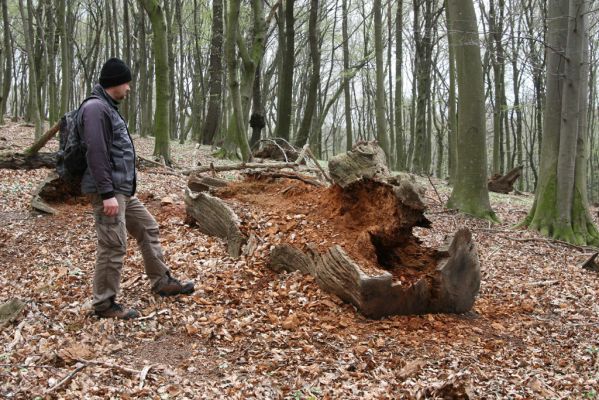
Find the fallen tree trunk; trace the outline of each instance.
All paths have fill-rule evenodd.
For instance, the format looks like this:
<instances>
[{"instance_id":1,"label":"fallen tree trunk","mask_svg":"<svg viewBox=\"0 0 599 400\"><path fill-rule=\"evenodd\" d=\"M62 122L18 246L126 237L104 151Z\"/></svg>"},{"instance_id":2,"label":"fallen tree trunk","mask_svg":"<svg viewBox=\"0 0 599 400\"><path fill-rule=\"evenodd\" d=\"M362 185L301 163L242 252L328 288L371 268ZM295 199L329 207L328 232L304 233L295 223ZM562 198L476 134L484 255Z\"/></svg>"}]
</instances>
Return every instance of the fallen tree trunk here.
<instances>
[{"instance_id":1,"label":"fallen tree trunk","mask_svg":"<svg viewBox=\"0 0 599 400\"><path fill-rule=\"evenodd\" d=\"M480 286L480 266L472 236L467 229L461 229L439 249L425 247L412 232L413 227L428 227L431 223L425 218L420 189L409 176L390 177L386 169L370 168L372 178L359 178L359 174L349 173L339 174L337 167L330 167L331 174L344 184L325 188L307 184L301 181L253 174L243 182L233 183L226 187L213 189L210 201L228 210L228 217L210 229L226 240L233 224L243 237L254 236L262 243L255 252L259 257L268 252L268 265L275 271L299 271L313 275L317 283L324 289L355 305L364 315L374 318L396 314L416 314L445 312L458 313L470 310ZM216 206L196 203L187 213L199 223L215 210ZM373 159L378 150L373 149L365 158ZM237 246L238 236L233 234L233 245ZM246 251L247 256L252 256L252 251ZM354 154L349 157L364 157Z\"/></svg>"},{"instance_id":2,"label":"fallen tree trunk","mask_svg":"<svg viewBox=\"0 0 599 400\"><path fill-rule=\"evenodd\" d=\"M0 169L29 170L43 168L55 168L57 161L57 153L35 153L32 155L20 153L13 153L9 154L4 154L0 155Z\"/></svg>"},{"instance_id":3,"label":"fallen tree trunk","mask_svg":"<svg viewBox=\"0 0 599 400\"><path fill-rule=\"evenodd\" d=\"M495 174L489 179L488 184L488 189L494 192L506 194L514 190L513 185L517 179L522 175L523 166L517 166L504 175Z\"/></svg>"}]
</instances>

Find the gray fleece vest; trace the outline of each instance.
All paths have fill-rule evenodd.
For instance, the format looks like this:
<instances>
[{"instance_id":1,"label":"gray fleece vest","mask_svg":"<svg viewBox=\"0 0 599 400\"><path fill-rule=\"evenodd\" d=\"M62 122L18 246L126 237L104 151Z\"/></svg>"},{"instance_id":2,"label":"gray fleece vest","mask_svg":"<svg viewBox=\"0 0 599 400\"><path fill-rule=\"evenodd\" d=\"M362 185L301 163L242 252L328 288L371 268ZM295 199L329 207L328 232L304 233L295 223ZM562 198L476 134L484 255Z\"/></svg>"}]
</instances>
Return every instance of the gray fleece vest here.
<instances>
[{"instance_id":1,"label":"gray fleece vest","mask_svg":"<svg viewBox=\"0 0 599 400\"><path fill-rule=\"evenodd\" d=\"M111 175L114 192L130 196L134 195L136 187L135 154L135 150L126 124L117 109L117 103L110 99L106 93L100 85L96 85L91 94L101 99L93 99L86 102L85 107L101 107L110 117L112 132L112 136L108 138L110 144L109 148L111 168ZM81 188L83 193L102 193L107 191L97 186L88 166L82 178ZM97 135L105 135L98 129ZM88 163L93 161L88 159Z\"/></svg>"}]
</instances>

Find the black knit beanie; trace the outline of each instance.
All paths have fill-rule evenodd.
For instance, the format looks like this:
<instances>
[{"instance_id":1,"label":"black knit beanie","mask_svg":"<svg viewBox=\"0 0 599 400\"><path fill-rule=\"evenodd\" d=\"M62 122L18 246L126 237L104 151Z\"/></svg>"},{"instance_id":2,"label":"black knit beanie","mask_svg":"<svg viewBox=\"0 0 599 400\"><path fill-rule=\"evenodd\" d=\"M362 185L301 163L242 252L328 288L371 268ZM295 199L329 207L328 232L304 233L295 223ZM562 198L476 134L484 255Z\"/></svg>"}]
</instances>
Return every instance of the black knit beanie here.
<instances>
[{"instance_id":1,"label":"black knit beanie","mask_svg":"<svg viewBox=\"0 0 599 400\"><path fill-rule=\"evenodd\" d=\"M121 84L129 82L132 80L130 68L121 60L117 58L111 58L106 61L102 67L100 74L99 83L103 88L107 88L120 85Z\"/></svg>"}]
</instances>

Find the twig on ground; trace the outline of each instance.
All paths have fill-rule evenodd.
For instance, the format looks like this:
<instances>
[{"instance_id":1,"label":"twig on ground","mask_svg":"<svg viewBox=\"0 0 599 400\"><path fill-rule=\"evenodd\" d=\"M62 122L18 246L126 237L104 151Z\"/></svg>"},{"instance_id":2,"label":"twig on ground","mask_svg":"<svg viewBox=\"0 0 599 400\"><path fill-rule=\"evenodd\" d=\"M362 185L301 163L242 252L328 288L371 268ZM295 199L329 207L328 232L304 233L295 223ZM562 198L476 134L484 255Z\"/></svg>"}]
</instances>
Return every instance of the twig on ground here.
<instances>
[{"instance_id":1,"label":"twig on ground","mask_svg":"<svg viewBox=\"0 0 599 400\"><path fill-rule=\"evenodd\" d=\"M166 163L162 162L164 163L157 162L147 158L137 155L137 156L139 159L144 161L155 165L166 169L172 171L176 171L171 167L166 165ZM161 156L161 158L163 161L164 159Z\"/></svg>"},{"instance_id":2,"label":"twig on ground","mask_svg":"<svg viewBox=\"0 0 599 400\"><path fill-rule=\"evenodd\" d=\"M328 176L328 175L320 165L318 161L313 154L310 149L311 148L307 148L306 151L307 153L314 162L327 181L332 184L336 183Z\"/></svg>"},{"instance_id":3,"label":"twig on ground","mask_svg":"<svg viewBox=\"0 0 599 400\"><path fill-rule=\"evenodd\" d=\"M77 373L84 369L89 365L85 363L81 363L76 369L71 372L65 377L60 381L53 386L49 388L45 391L45 394L49 394L55 391L61 387L65 385L71 381Z\"/></svg>"},{"instance_id":4,"label":"twig on ground","mask_svg":"<svg viewBox=\"0 0 599 400\"><path fill-rule=\"evenodd\" d=\"M442 200L440 195L437 190L436 187L432 181L431 176L427 174L427 177L433 189L436 194L440 204L444 204L443 200Z\"/></svg>"},{"instance_id":5,"label":"twig on ground","mask_svg":"<svg viewBox=\"0 0 599 400\"><path fill-rule=\"evenodd\" d=\"M141 372L139 378L140 379L139 388L140 390L143 389L144 384L148 373L149 373L150 369L154 367L155 365L156 364L152 364L144 367Z\"/></svg>"},{"instance_id":6,"label":"twig on ground","mask_svg":"<svg viewBox=\"0 0 599 400\"><path fill-rule=\"evenodd\" d=\"M582 246L576 245L563 241L555 239L541 238L521 238L507 237L503 236L505 239L512 240L519 242L528 242L533 241L544 242L548 244L557 244L576 249L581 251L590 250L599 251L596 247L590 246Z\"/></svg>"}]
</instances>

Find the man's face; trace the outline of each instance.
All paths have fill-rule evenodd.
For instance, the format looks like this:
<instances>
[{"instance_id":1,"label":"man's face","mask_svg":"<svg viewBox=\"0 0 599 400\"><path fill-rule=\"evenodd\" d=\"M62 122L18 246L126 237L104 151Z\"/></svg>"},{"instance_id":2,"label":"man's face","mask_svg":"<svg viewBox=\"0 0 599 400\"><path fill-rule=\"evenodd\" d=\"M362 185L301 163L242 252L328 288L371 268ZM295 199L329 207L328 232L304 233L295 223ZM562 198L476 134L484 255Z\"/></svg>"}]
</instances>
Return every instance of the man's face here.
<instances>
[{"instance_id":1,"label":"man's face","mask_svg":"<svg viewBox=\"0 0 599 400\"><path fill-rule=\"evenodd\" d=\"M120 85L111 87L106 89L106 91L114 100L119 102L125 99L130 90L130 83L128 82Z\"/></svg>"}]
</instances>

